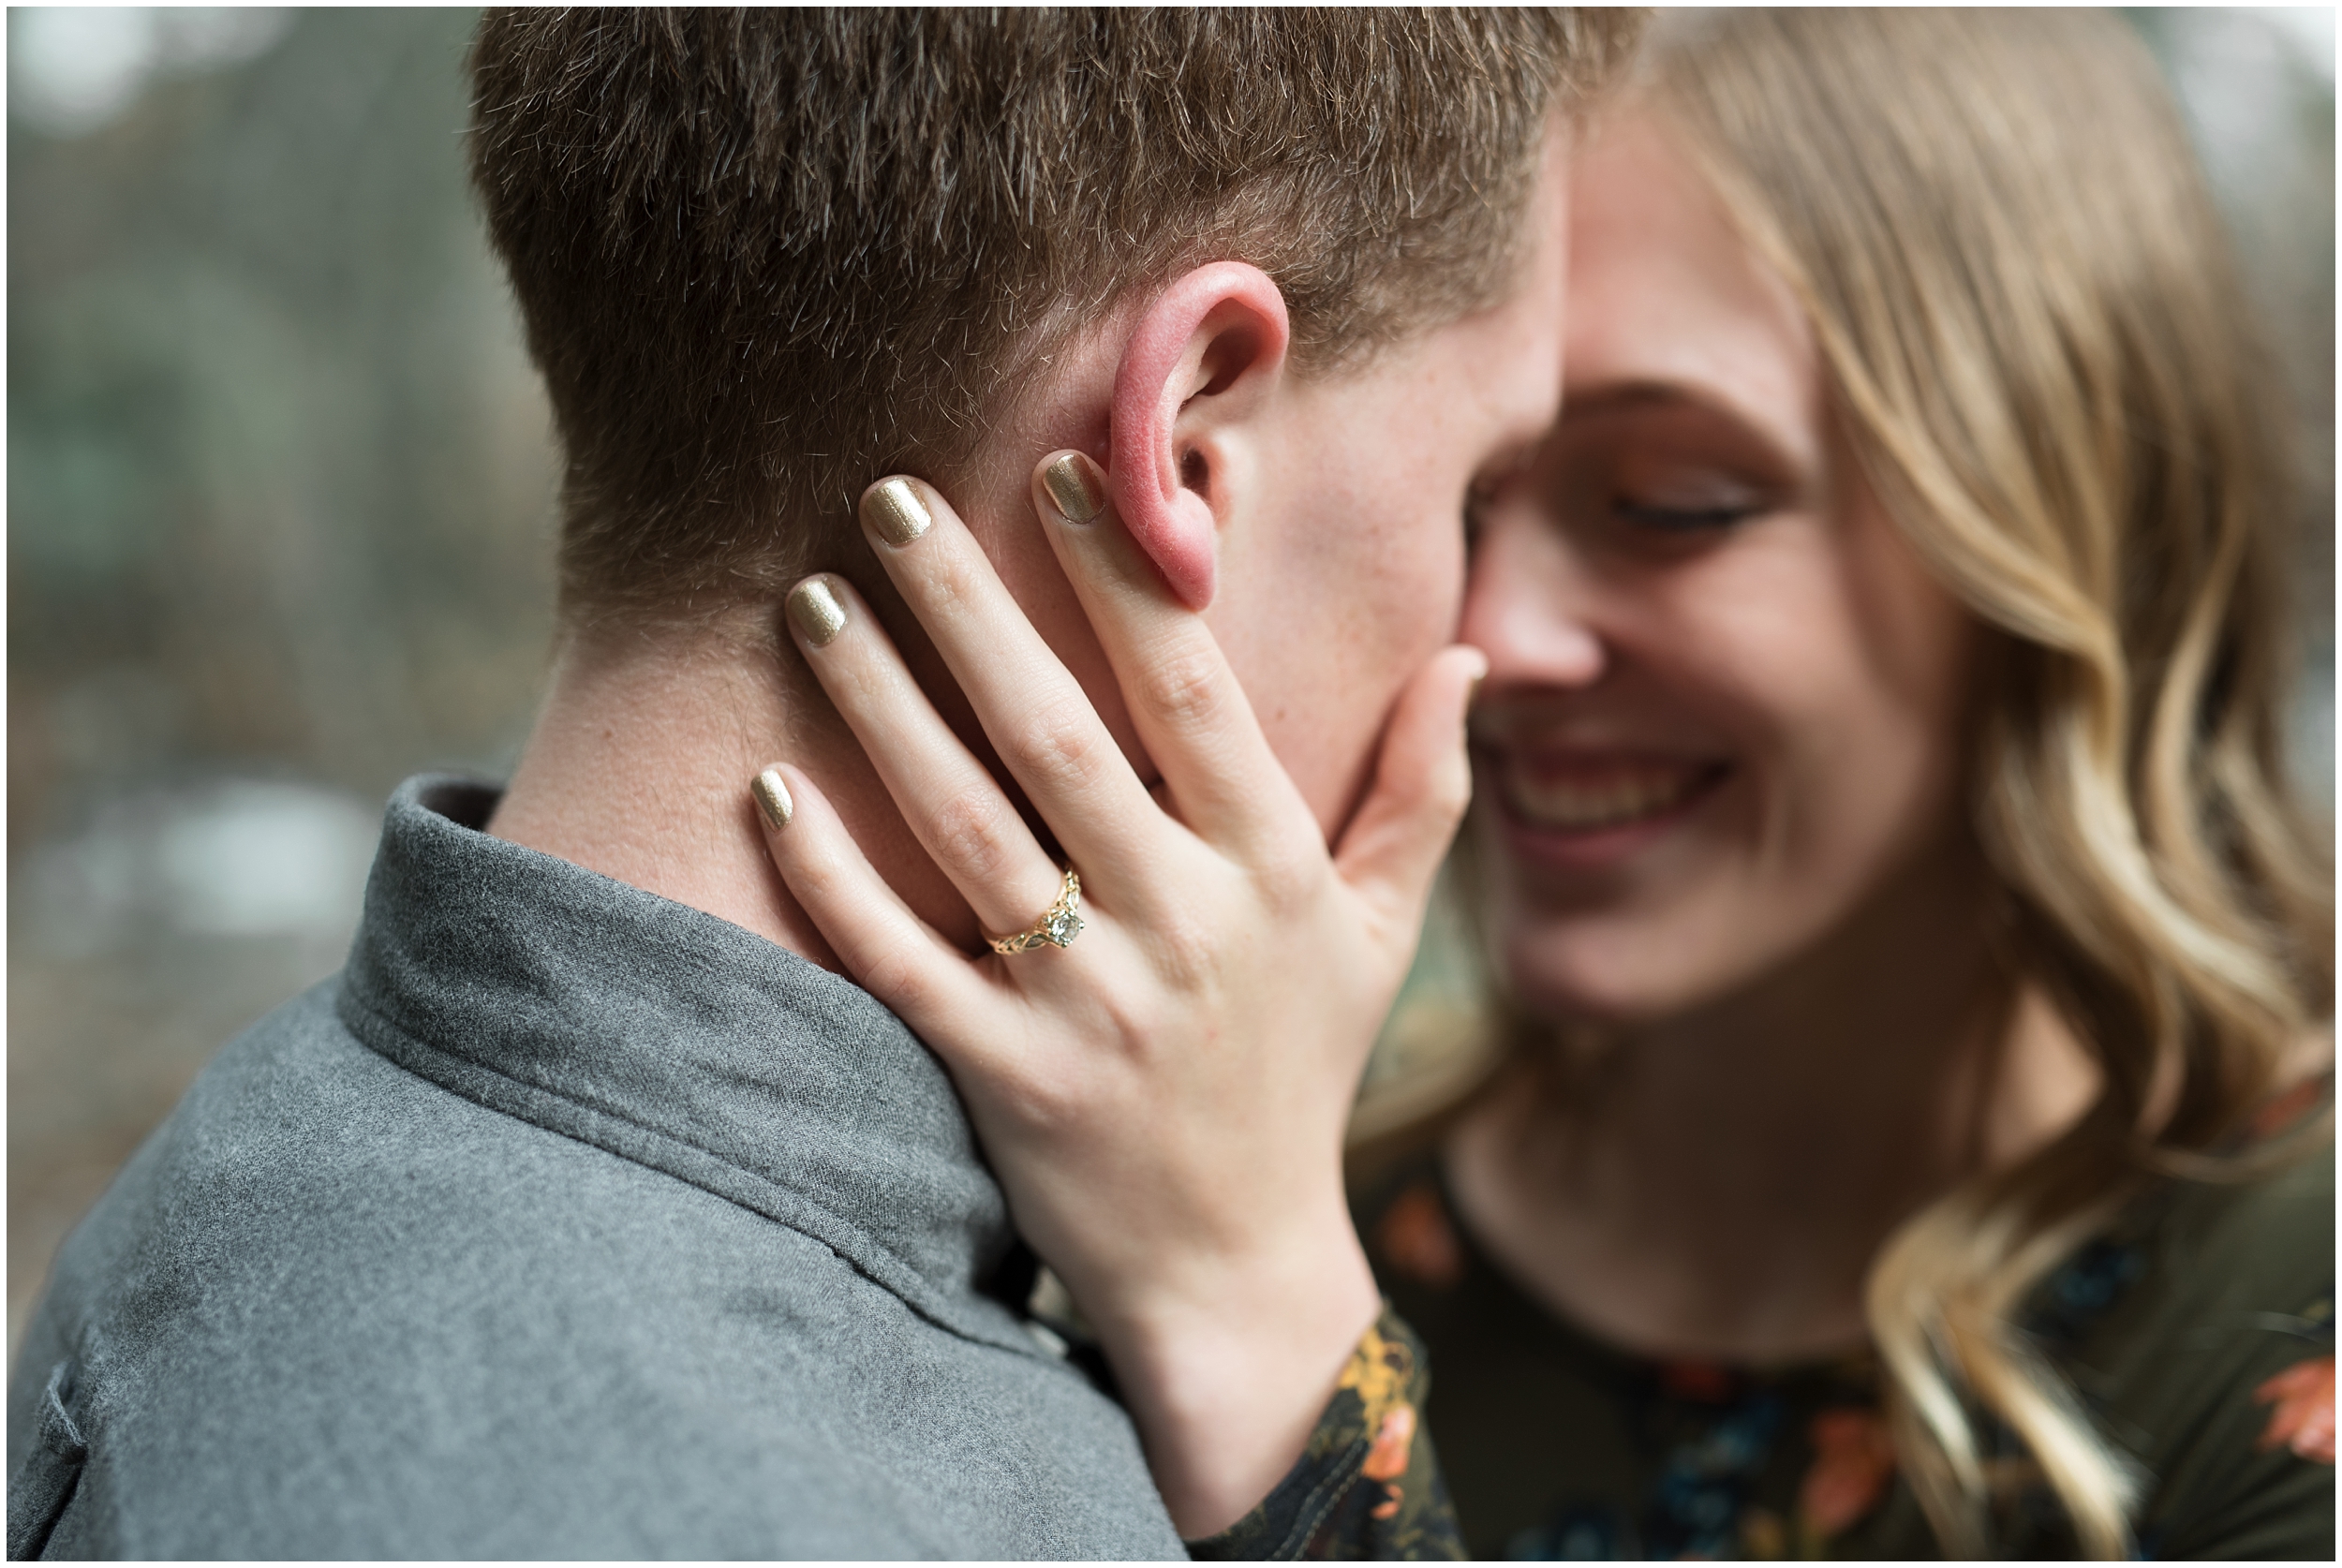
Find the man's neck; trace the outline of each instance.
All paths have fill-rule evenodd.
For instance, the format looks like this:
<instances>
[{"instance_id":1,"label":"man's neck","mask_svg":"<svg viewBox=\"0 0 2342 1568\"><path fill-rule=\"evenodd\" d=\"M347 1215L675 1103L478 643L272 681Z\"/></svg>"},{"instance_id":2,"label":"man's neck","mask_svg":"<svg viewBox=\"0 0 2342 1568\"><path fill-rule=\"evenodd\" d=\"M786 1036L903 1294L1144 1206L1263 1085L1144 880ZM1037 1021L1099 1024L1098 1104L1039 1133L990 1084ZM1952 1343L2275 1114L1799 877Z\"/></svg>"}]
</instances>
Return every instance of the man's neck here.
<instances>
[{"instance_id":1,"label":"man's neck","mask_svg":"<svg viewBox=\"0 0 2342 1568\"><path fill-rule=\"evenodd\" d=\"M810 775L878 869L922 916L953 939L973 942L972 917L911 836L858 746L817 693L808 699L782 675L783 651L709 639L689 645L588 646L573 639L561 649L533 733L487 831L742 926L834 971L839 966L826 940L772 868L748 786L757 771L777 760L790 761Z\"/></svg>"}]
</instances>

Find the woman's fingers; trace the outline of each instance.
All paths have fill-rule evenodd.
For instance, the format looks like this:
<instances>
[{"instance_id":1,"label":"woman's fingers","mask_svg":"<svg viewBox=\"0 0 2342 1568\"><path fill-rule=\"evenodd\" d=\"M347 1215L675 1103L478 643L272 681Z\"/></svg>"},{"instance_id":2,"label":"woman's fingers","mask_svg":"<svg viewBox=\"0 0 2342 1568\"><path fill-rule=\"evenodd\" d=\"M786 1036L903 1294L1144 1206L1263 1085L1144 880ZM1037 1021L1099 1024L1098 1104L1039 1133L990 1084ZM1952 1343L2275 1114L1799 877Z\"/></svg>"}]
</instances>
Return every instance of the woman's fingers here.
<instances>
[{"instance_id":1,"label":"woman's fingers","mask_svg":"<svg viewBox=\"0 0 2342 1568\"><path fill-rule=\"evenodd\" d=\"M973 538L941 495L918 481L899 476L880 481L864 494L860 515L879 557L949 667L1002 760L1084 875L1102 888L1150 886L1158 876L1161 814L1082 688L1032 627Z\"/></svg>"},{"instance_id":2,"label":"woman's fingers","mask_svg":"<svg viewBox=\"0 0 2342 1568\"><path fill-rule=\"evenodd\" d=\"M1441 652L1410 682L1394 708L1376 763L1372 785L1335 851L1336 870L1371 909L1386 933L1413 947L1434 879L1471 798L1471 770L1465 740L1465 717L1473 693L1489 664L1480 650L1458 644Z\"/></svg>"},{"instance_id":3,"label":"woman's fingers","mask_svg":"<svg viewBox=\"0 0 2342 1568\"><path fill-rule=\"evenodd\" d=\"M1060 874L997 783L946 725L912 676L867 603L840 578L825 574L807 579L791 590L784 608L792 634L829 696L862 745L914 836L968 902L986 932L1001 936L1023 929L1058 896Z\"/></svg>"},{"instance_id":4,"label":"woman's fingers","mask_svg":"<svg viewBox=\"0 0 2342 1568\"><path fill-rule=\"evenodd\" d=\"M1006 1038L992 988L961 954L915 914L873 868L829 803L798 769L777 763L761 773L752 787L770 857L793 895L826 939L850 975L940 1050L978 1057Z\"/></svg>"},{"instance_id":5,"label":"woman's fingers","mask_svg":"<svg viewBox=\"0 0 2342 1568\"><path fill-rule=\"evenodd\" d=\"M1208 841L1228 848L1289 840L1294 834L1318 831L1307 807L1267 743L1246 695L1201 617L1175 598L1115 514L1102 473L1085 453L1055 452L1037 465L1032 481L1033 504L1114 669L1126 704L1181 821Z\"/></svg>"}]
</instances>

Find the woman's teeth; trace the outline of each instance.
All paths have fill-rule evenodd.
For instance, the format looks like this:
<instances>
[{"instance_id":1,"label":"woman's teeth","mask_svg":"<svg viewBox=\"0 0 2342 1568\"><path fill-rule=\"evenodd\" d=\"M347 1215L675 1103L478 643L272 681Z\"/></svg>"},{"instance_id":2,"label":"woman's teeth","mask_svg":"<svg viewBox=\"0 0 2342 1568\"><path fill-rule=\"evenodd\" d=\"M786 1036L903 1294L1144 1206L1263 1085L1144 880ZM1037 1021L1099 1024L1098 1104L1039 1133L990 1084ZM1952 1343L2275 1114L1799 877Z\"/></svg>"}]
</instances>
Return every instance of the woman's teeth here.
<instances>
[{"instance_id":1,"label":"woman's teeth","mask_svg":"<svg viewBox=\"0 0 2342 1568\"><path fill-rule=\"evenodd\" d=\"M1682 765L1634 765L1557 772L1517 761L1505 772L1505 791L1509 804L1532 826L1579 832L1622 825L1668 810L1689 797L1709 777L1709 769Z\"/></svg>"}]
</instances>

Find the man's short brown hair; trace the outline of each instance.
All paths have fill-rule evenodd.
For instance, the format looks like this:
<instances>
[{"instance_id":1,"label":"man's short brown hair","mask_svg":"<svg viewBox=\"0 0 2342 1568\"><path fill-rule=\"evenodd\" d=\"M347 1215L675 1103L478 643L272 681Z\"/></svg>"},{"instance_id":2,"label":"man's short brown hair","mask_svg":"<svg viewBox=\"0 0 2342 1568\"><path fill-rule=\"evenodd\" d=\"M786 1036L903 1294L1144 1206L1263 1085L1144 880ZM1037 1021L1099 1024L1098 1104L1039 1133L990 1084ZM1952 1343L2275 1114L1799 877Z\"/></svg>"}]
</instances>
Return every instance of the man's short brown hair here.
<instances>
[{"instance_id":1,"label":"man's short brown hair","mask_svg":"<svg viewBox=\"0 0 2342 1568\"><path fill-rule=\"evenodd\" d=\"M473 175L546 382L567 455L561 577L567 613L678 619L780 592L797 574L837 560L862 485L895 468L947 475L1036 356L1026 350L1126 290L1215 259L1254 262L1284 291L1299 365L1330 366L1493 301L1506 285L1549 110L1608 69L1633 26L1615 12L1548 10L816 10L516 9L489 12L474 44Z\"/></svg>"}]
</instances>

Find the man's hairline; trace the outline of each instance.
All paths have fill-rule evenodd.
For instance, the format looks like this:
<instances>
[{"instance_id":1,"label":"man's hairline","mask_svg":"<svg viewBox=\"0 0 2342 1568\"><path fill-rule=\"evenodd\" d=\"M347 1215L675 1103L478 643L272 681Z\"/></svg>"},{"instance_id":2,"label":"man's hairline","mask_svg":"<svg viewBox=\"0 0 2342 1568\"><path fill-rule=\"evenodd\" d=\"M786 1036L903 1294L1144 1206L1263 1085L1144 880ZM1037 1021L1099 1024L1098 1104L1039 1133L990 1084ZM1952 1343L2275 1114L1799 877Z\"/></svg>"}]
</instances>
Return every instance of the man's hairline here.
<instances>
[{"instance_id":1,"label":"man's hairline","mask_svg":"<svg viewBox=\"0 0 2342 1568\"><path fill-rule=\"evenodd\" d=\"M1566 161L1597 96L1559 88L1549 105L1529 175L1511 214L1503 256L1491 279L1453 311L1408 319L1404 331L1387 334L1367 333L1321 358L1288 357L1291 374L1319 386L1371 371L1381 360L1445 330L1513 303L1529 287L1527 233L1549 155ZM1072 295L1051 305L1045 316L1005 343L991 374L1008 392L1010 416L1020 407L1042 363L1080 342L1085 330L1109 331L1148 298L1196 269L1225 260L1260 267L1259 260L1230 248L1196 246L1159 267L1148 268L1094 302Z\"/></svg>"},{"instance_id":2,"label":"man's hairline","mask_svg":"<svg viewBox=\"0 0 2342 1568\"><path fill-rule=\"evenodd\" d=\"M986 374L1003 399L988 418L979 421L967 441L937 459L933 474L919 476L946 488L964 482L980 466L984 446L1004 426L1013 426L1030 407L1049 363L1080 348L1089 336L1120 332L1145 304L1188 273L1223 259L1260 265L1245 255L1199 246L1161 266L1147 268L1098 300L1071 292L1049 305L1041 318L1010 336ZM1389 359L1448 329L1514 303L1530 285L1528 231L1548 154L1564 158L1590 105L1581 101L1557 101L1549 107L1533 168L1514 210L1500 264L1487 286L1470 293L1459 309L1408 320L1404 330L1387 334L1369 332L1320 357L1288 356L1286 374L1317 390L1370 374ZM565 584L556 603L554 644L556 651L632 641L663 653L673 649L745 654L769 651L779 634L775 602L750 594L721 594L715 608L691 615L677 614L671 603L630 605L621 597L599 595L572 600Z\"/></svg>"}]
</instances>

